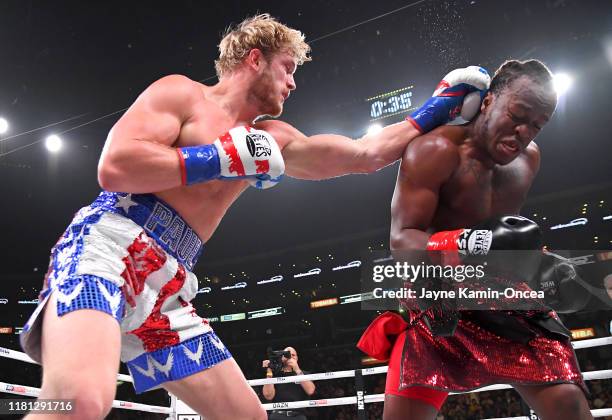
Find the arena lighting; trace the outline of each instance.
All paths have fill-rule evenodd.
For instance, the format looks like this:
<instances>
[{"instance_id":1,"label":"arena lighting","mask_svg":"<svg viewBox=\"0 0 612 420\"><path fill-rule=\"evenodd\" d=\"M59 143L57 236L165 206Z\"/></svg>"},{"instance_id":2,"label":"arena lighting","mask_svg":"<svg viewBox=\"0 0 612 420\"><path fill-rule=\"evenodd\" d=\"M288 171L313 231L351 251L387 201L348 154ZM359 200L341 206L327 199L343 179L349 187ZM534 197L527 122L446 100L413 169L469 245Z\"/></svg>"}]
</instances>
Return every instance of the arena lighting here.
<instances>
[{"instance_id":1,"label":"arena lighting","mask_svg":"<svg viewBox=\"0 0 612 420\"><path fill-rule=\"evenodd\" d=\"M348 295L344 296L340 296L340 304L347 304L351 303L360 302L364 299L365 301L364 294L359 293L359 294Z\"/></svg>"},{"instance_id":2,"label":"arena lighting","mask_svg":"<svg viewBox=\"0 0 612 420\"><path fill-rule=\"evenodd\" d=\"M8 121L5 119L1 117L0 118L0 135L4 134L8 131L9 127Z\"/></svg>"},{"instance_id":3,"label":"arena lighting","mask_svg":"<svg viewBox=\"0 0 612 420\"><path fill-rule=\"evenodd\" d=\"M560 229L577 226L584 225L588 224L588 219L586 218L579 218L571 221L567 223L563 224L553 225L555 226L550 227L550 230L555 230Z\"/></svg>"},{"instance_id":4,"label":"arena lighting","mask_svg":"<svg viewBox=\"0 0 612 420\"><path fill-rule=\"evenodd\" d=\"M606 56L608 62L612 67L612 37L608 37L603 40L602 44L603 44L604 55Z\"/></svg>"},{"instance_id":5,"label":"arena lighting","mask_svg":"<svg viewBox=\"0 0 612 420\"><path fill-rule=\"evenodd\" d=\"M573 340L577 340L589 338L597 336L596 335L594 330L595 329L590 327L588 328L574 329L570 330L571 332L572 338Z\"/></svg>"},{"instance_id":6,"label":"arena lighting","mask_svg":"<svg viewBox=\"0 0 612 420\"><path fill-rule=\"evenodd\" d=\"M370 125L367 131L367 134L375 134L381 131L383 127L379 124L374 124Z\"/></svg>"},{"instance_id":7,"label":"arena lighting","mask_svg":"<svg viewBox=\"0 0 612 420\"><path fill-rule=\"evenodd\" d=\"M329 299L325 299L316 301L311 301L310 304L310 308L313 309L335 305L339 303L338 298L327 298Z\"/></svg>"},{"instance_id":8,"label":"arena lighting","mask_svg":"<svg viewBox=\"0 0 612 420\"><path fill-rule=\"evenodd\" d=\"M302 273L295 274L293 277L296 278L304 277L308 276L317 275L321 273L321 269L319 268L313 268L315 269L310 269L309 271Z\"/></svg>"},{"instance_id":9,"label":"arena lighting","mask_svg":"<svg viewBox=\"0 0 612 420\"><path fill-rule=\"evenodd\" d=\"M283 280L283 276L281 275L277 275L265 280L257 281L257 285L265 284L275 282L279 282Z\"/></svg>"},{"instance_id":10,"label":"arena lighting","mask_svg":"<svg viewBox=\"0 0 612 420\"><path fill-rule=\"evenodd\" d=\"M334 267L333 266L332 271L336 271L351 268L357 268L361 266L361 261L357 260L353 261L352 261L345 265L341 266Z\"/></svg>"},{"instance_id":11,"label":"arena lighting","mask_svg":"<svg viewBox=\"0 0 612 420\"><path fill-rule=\"evenodd\" d=\"M558 95L560 96L564 94L568 91L572 84L573 80L568 74L564 73L557 73L553 75L553 81L554 87Z\"/></svg>"},{"instance_id":12,"label":"arena lighting","mask_svg":"<svg viewBox=\"0 0 612 420\"><path fill-rule=\"evenodd\" d=\"M246 319L246 313L235 313L233 314L222 315L218 318L220 318L220 322L224 322L242 320Z\"/></svg>"},{"instance_id":13,"label":"arena lighting","mask_svg":"<svg viewBox=\"0 0 612 420\"><path fill-rule=\"evenodd\" d=\"M37 297L36 299L30 300L20 300L16 303L21 304L33 304L37 305L39 303L39 299Z\"/></svg>"},{"instance_id":14,"label":"arena lighting","mask_svg":"<svg viewBox=\"0 0 612 420\"><path fill-rule=\"evenodd\" d=\"M46 138L45 142L45 146L49 152L55 153L62 149L62 140L59 136L55 135L51 135Z\"/></svg>"},{"instance_id":15,"label":"arena lighting","mask_svg":"<svg viewBox=\"0 0 612 420\"><path fill-rule=\"evenodd\" d=\"M234 285L222 287L221 290L226 291L224 290L229 290L243 288L247 287L247 282L239 282L235 284Z\"/></svg>"},{"instance_id":16,"label":"arena lighting","mask_svg":"<svg viewBox=\"0 0 612 420\"><path fill-rule=\"evenodd\" d=\"M282 315L284 311L282 307L273 307L275 308L270 308L261 310L251 311L247 313L247 319L254 319L278 315Z\"/></svg>"}]
</instances>

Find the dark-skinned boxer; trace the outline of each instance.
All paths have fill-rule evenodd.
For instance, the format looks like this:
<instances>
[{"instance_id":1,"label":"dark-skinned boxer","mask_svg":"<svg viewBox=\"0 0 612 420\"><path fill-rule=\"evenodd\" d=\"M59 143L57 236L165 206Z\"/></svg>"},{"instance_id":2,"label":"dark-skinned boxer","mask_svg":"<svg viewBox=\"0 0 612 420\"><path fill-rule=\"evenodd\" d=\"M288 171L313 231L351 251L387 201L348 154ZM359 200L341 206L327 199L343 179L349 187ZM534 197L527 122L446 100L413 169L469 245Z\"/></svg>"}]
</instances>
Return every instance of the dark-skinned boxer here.
<instances>
[{"instance_id":1,"label":"dark-skinned boxer","mask_svg":"<svg viewBox=\"0 0 612 420\"><path fill-rule=\"evenodd\" d=\"M533 140L552 116L557 100L549 70L538 60L505 62L497 71L477 117L465 126L441 127L413 141L404 152L392 203L391 250L415 250L446 251L443 255L455 264L469 254L486 253L490 249L539 249L539 227L533 222L518 215L540 164L540 152ZM552 311L461 311L455 320L417 311L409 310L407 320L394 313L386 313L377 318L364 334L357 347L378 358L390 355L385 396L384 419L434 419L450 391L462 392L496 383L511 383L542 419L591 419L585 393L586 389L566 330ZM469 236L483 234L485 249L473 250Z\"/></svg>"}]
</instances>

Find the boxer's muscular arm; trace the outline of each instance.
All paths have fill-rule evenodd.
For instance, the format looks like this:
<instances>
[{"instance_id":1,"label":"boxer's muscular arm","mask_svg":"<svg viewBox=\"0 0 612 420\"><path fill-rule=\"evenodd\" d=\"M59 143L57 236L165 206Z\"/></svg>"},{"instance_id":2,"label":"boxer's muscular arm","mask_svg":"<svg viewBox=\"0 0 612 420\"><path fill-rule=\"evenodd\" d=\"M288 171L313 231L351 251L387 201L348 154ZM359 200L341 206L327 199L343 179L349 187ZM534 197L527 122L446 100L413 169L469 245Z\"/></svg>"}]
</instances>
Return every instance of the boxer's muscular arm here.
<instances>
[{"instance_id":1,"label":"boxer's muscular arm","mask_svg":"<svg viewBox=\"0 0 612 420\"><path fill-rule=\"evenodd\" d=\"M392 250L426 249L427 244L430 234L426 232L432 221L438 206L440 188L449 178L460 162L457 146L447 139L435 134L427 134L417 139L407 147L402 160L391 205L391 216L392 214L390 245Z\"/></svg>"},{"instance_id":2,"label":"boxer's muscular arm","mask_svg":"<svg viewBox=\"0 0 612 420\"><path fill-rule=\"evenodd\" d=\"M184 76L172 75L158 80L146 89L112 128L107 138L98 166L98 181L102 188L111 191L139 193L155 192L181 186L181 176L179 159L176 149L172 147L179 135L182 125L190 119L192 105L202 94L195 83Z\"/></svg>"},{"instance_id":3,"label":"boxer's muscular arm","mask_svg":"<svg viewBox=\"0 0 612 420\"><path fill-rule=\"evenodd\" d=\"M312 180L320 180L355 173L371 173L388 165L399 159L402 153L410 141L420 134L410 123L404 121L387 127L375 134L369 134L357 140L352 139L341 135L327 134L316 135L308 137L290 125L280 121L264 121L257 124L257 127L266 130L279 142L285 162L286 172L290 177Z\"/></svg>"}]
</instances>

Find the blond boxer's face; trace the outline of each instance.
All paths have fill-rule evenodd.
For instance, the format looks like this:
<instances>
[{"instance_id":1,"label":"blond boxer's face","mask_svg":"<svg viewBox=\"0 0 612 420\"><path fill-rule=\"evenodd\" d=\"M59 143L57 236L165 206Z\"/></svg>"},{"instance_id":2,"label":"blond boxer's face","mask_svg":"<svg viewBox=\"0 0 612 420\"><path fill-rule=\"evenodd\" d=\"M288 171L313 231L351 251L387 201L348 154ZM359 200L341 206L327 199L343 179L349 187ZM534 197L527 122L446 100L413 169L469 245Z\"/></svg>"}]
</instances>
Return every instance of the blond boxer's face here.
<instances>
[{"instance_id":1,"label":"blond boxer's face","mask_svg":"<svg viewBox=\"0 0 612 420\"><path fill-rule=\"evenodd\" d=\"M289 97L291 91L295 89L294 73L297 66L295 58L289 53L281 51L264 57L261 70L254 82L252 92L255 98L260 104L262 115L268 115L276 117L282 113L284 101Z\"/></svg>"}]
</instances>

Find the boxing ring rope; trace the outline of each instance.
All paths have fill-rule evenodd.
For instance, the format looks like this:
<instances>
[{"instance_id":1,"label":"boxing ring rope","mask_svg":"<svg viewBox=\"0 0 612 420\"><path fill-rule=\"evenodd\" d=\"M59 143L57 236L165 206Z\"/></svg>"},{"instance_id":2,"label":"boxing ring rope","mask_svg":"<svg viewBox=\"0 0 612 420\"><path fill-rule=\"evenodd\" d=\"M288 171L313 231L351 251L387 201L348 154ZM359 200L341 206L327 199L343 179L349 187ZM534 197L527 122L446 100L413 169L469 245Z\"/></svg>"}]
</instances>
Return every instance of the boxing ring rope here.
<instances>
[{"instance_id":1,"label":"boxing ring rope","mask_svg":"<svg viewBox=\"0 0 612 420\"><path fill-rule=\"evenodd\" d=\"M359 396L289 402L267 403L263 405L266 410L285 409L292 409L344 405L354 405L359 403ZM307 380L324 380L354 377L357 370L348 370L344 371L330 372L295 376L287 377L257 379L248 381L249 385L254 386L269 384L295 383ZM612 345L612 337L605 337L580 341L571 343L575 350L608 345ZM612 378L612 369L583 372L584 381L607 379ZM509 384L497 384L484 387L465 393L449 393L453 395L507 389L513 389ZM362 376L386 373L388 366L361 369ZM363 403L384 402L384 394L362 395ZM590 410L594 417L604 417L612 415L612 408ZM530 420L526 415L521 417L488 419L485 420Z\"/></svg>"},{"instance_id":2,"label":"boxing ring rope","mask_svg":"<svg viewBox=\"0 0 612 420\"><path fill-rule=\"evenodd\" d=\"M30 358L27 354L17 351L1 347L0 346L0 356L11 359L18 360L28 363L33 364L38 364L37 362ZM118 374L117 379L124 382L128 382L133 383L131 376L123 374Z\"/></svg>"},{"instance_id":3,"label":"boxing ring rope","mask_svg":"<svg viewBox=\"0 0 612 420\"><path fill-rule=\"evenodd\" d=\"M118 400L114 400L112 404L113 408L123 409L157 413L173 415L175 410L171 407L156 406ZM40 388L31 387L22 385L0 382L0 392L14 394L31 397L38 397L40 392ZM33 364L39 364L24 353L2 347L0 347L0 356L11 359ZM122 374L118 374L117 379L124 382L133 382L132 378L128 375Z\"/></svg>"},{"instance_id":4,"label":"boxing ring rope","mask_svg":"<svg viewBox=\"0 0 612 420\"><path fill-rule=\"evenodd\" d=\"M167 414L173 414L173 410L169 407L148 405L125 401L114 400L112 404L113 408L142 411L149 412ZM32 397L38 397L40 392L40 388L31 387L0 382L0 392Z\"/></svg>"},{"instance_id":5,"label":"boxing ring rope","mask_svg":"<svg viewBox=\"0 0 612 420\"><path fill-rule=\"evenodd\" d=\"M387 365L365 369L318 373L288 377L268 378L248 380L249 385L254 386L269 384L295 383L307 380L315 381L355 377L358 370L362 376L386 373L388 369ZM363 403L384 402L384 394L367 395L289 402L267 403L262 405L266 410L285 409L290 409L358 404L361 397ZM175 397L171 396L172 402L171 407L154 406L117 400L113 401L113 408L134 410L169 414L176 419ZM36 397L41 389L31 387L0 382L0 392ZM581 349L608 345L612 345L612 337L605 337L576 342L572 342L574 349ZM0 356L33 364L38 364L24 353L2 347L0 347ZM612 369L583 372L584 381L607 379L612 378ZM466 393L472 393L496 390L511 389L510 385L498 384L480 388ZM612 408L590 410L594 417L612 416ZM487 420L530 420L526 415L521 417L486 419ZM118 374L118 379L127 382L133 382L129 375ZM454 395L463 393L450 393Z\"/></svg>"}]
</instances>

